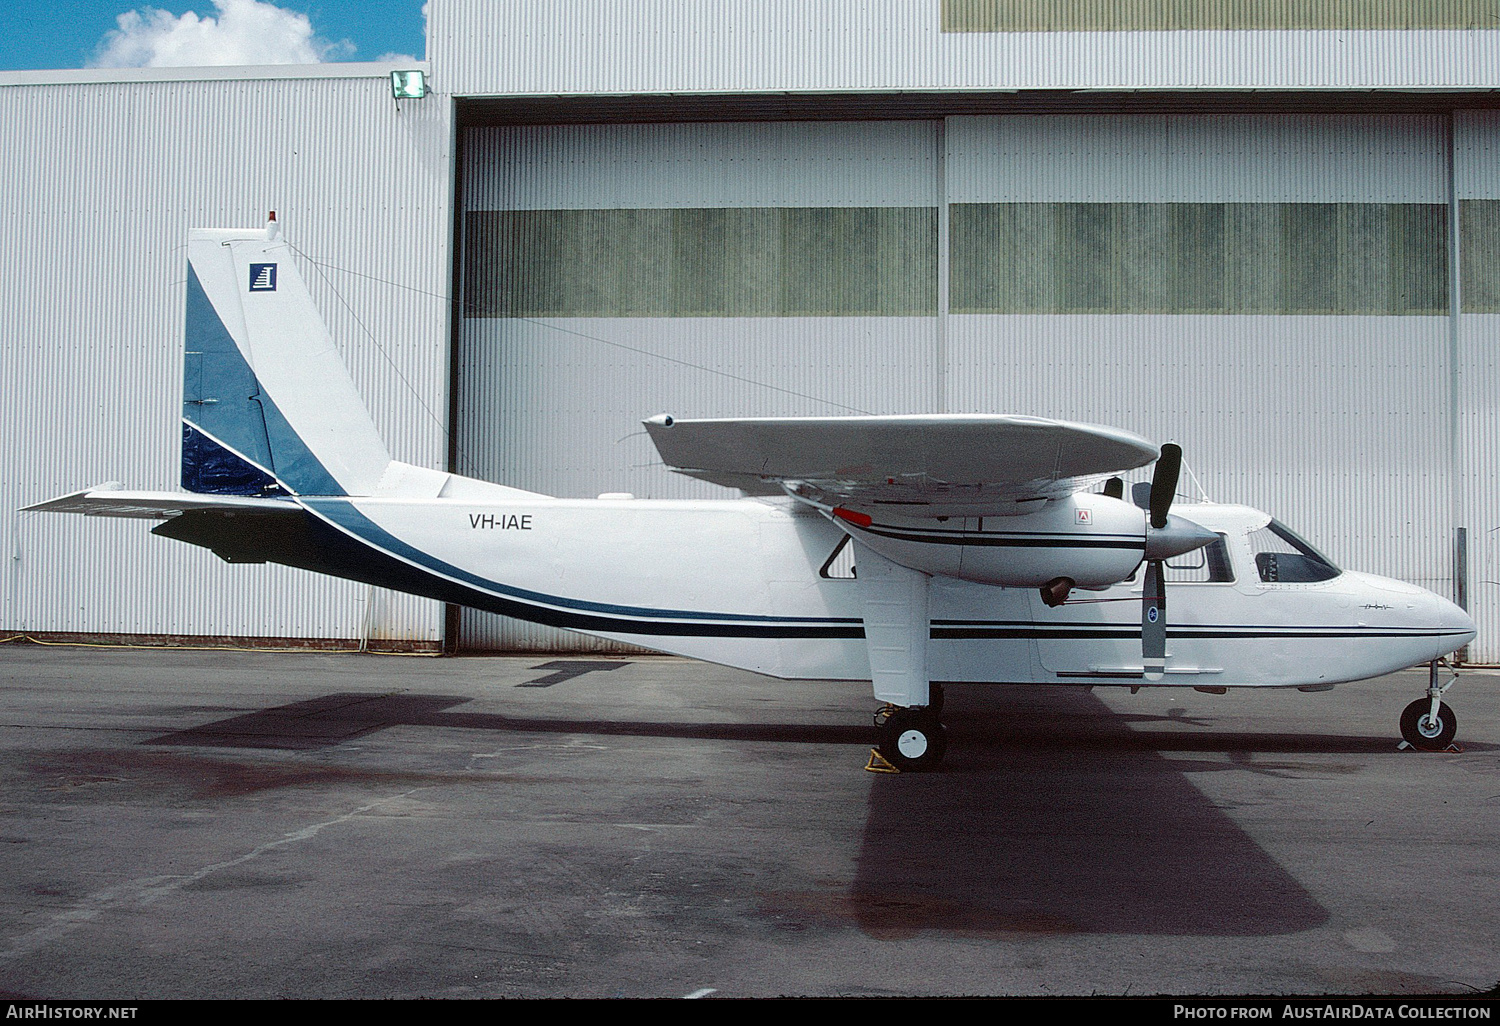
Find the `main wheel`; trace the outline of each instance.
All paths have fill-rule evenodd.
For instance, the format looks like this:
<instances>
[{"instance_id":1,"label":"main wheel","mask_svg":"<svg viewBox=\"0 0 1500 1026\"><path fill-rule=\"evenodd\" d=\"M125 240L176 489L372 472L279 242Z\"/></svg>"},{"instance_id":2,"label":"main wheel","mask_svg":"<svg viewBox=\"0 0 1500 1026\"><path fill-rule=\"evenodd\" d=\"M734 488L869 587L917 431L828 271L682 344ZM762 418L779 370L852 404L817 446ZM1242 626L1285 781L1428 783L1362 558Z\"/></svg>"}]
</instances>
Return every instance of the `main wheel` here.
<instances>
[{"instance_id":1,"label":"main wheel","mask_svg":"<svg viewBox=\"0 0 1500 1026\"><path fill-rule=\"evenodd\" d=\"M1423 698L1410 703L1402 713L1400 720L1401 733L1404 739L1415 748L1425 751L1441 751L1450 745L1456 734L1456 717L1446 704L1440 702L1436 722L1430 718L1431 699Z\"/></svg>"},{"instance_id":2,"label":"main wheel","mask_svg":"<svg viewBox=\"0 0 1500 1026\"><path fill-rule=\"evenodd\" d=\"M880 748L881 755L900 770L907 771L919 771L933 769L941 763L946 750L946 730L936 716L926 708L903 708L895 711L887 719L883 727Z\"/></svg>"}]
</instances>

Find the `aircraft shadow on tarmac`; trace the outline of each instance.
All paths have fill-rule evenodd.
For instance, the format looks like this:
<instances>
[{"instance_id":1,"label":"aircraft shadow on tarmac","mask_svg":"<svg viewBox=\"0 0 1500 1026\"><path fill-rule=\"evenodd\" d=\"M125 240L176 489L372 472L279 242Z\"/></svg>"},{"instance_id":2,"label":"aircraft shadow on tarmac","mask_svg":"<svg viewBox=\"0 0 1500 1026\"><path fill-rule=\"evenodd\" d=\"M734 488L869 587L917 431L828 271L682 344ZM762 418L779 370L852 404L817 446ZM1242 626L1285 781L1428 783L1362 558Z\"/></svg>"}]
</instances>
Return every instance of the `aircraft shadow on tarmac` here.
<instances>
[{"instance_id":1,"label":"aircraft shadow on tarmac","mask_svg":"<svg viewBox=\"0 0 1500 1026\"><path fill-rule=\"evenodd\" d=\"M1161 751L1306 754L1379 754L1392 752L1396 739L1386 736L1229 732L1212 730L1206 721L1185 717L1114 713L1082 688L1049 688L963 685L948 690L963 697L944 718L950 729L950 755L937 780L977 771L988 756L1009 751L1033 760L1043 753L1081 752L1152 753ZM872 726L781 723L719 723L531 717L447 711L471 701L473 696L352 693L333 694L261 710L150 738L142 744L304 750L329 747L384 729L407 725L530 733L561 733L787 743L871 745L878 740ZM1166 722L1203 727L1203 731L1163 733L1130 731L1128 723ZM1486 751L1496 746L1476 744L1469 747ZM1182 769L1207 769L1196 764Z\"/></svg>"},{"instance_id":2,"label":"aircraft shadow on tarmac","mask_svg":"<svg viewBox=\"0 0 1500 1026\"><path fill-rule=\"evenodd\" d=\"M869 744L875 736L872 728L855 726L820 726L789 724L739 724L531 718L489 713L448 712L452 707L472 701L469 696L340 693L241 715L149 739L143 744L303 750L329 747L384 729L401 726L420 726L528 733L554 733L826 744Z\"/></svg>"},{"instance_id":3,"label":"aircraft shadow on tarmac","mask_svg":"<svg viewBox=\"0 0 1500 1026\"><path fill-rule=\"evenodd\" d=\"M1360 753L1391 752L1390 738L1136 732L1127 723L1166 718L1119 715L1082 689L949 688L950 750L945 774L879 780L872 788L863 845L850 900L863 931L892 938L928 929L985 936L1021 933L1238 936L1291 934L1325 924L1329 914L1241 828L1190 782L1186 772L1214 765L1166 758L1159 750L1227 752L1233 762L1251 752Z\"/></svg>"},{"instance_id":4,"label":"aircraft shadow on tarmac","mask_svg":"<svg viewBox=\"0 0 1500 1026\"><path fill-rule=\"evenodd\" d=\"M869 935L893 938L927 930L974 935L1100 933L1223 936L1278 935L1316 928L1329 914L1236 823L1190 782L1189 773L1238 769L1293 777L1305 768L1295 762L1251 759L1266 753L1374 755L1393 752L1392 737L1222 732L1191 718L1117 714L1084 689L950 687L950 755L942 773L873 777L855 881L834 909L824 896L781 895L790 912L805 901L825 906L800 911L854 921ZM335 694L234 717L154 738L146 744L306 750L327 747L394 726L426 726L511 732L613 735L813 744L871 745L876 737L871 727L546 719L453 711L467 696ZM1136 731L1129 723L1173 721L1202 730ZM1162 752L1223 752L1228 762L1168 758Z\"/></svg>"}]
</instances>

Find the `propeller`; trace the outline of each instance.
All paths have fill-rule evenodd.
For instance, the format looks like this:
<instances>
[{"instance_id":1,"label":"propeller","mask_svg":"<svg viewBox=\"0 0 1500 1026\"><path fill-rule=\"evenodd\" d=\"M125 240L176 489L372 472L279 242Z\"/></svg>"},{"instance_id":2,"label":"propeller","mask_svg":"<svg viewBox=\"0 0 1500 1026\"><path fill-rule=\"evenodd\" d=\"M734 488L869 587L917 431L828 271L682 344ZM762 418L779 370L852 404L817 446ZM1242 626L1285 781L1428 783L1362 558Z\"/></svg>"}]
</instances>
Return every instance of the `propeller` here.
<instances>
[{"instance_id":1,"label":"propeller","mask_svg":"<svg viewBox=\"0 0 1500 1026\"><path fill-rule=\"evenodd\" d=\"M1182 517L1172 516L1170 512L1182 467L1182 448L1168 442L1161 448L1150 483L1140 482L1132 487L1132 500L1147 511L1148 525L1145 534L1141 634L1144 678L1150 681L1159 681L1165 673L1167 627L1164 565L1166 560L1202 547L1218 539L1215 533ZM1049 605L1059 604L1067 597L1065 588L1057 597L1056 586L1067 579L1059 578L1042 587L1042 598ZM1106 481L1103 494L1112 498L1123 498L1123 481L1117 477Z\"/></svg>"},{"instance_id":2,"label":"propeller","mask_svg":"<svg viewBox=\"0 0 1500 1026\"><path fill-rule=\"evenodd\" d=\"M1182 448L1174 443L1163 444L1154 472L1150 495L1150 515L1152 528L1159 530L1167 526L1167 518L1175 494L1182 463Z\"/></svg>"},{"instance_id":3,"label":"propeller","mask_svg":"<svg viewBox=\"0 0 1500 1026\"><path fill-rule=\"evenodd\" d=\"M1164 444L1155 467L1149 495L1149 526L1146 548L1147 565L1143 585L1142 612L1142 650L1144 678L1151 681L1160 680L1164 674L1166 650L1166 599L1163 568L1165 559L1200 546L1213 539L1214 534L1180 519L1168 531L1170 508L1175 494L1182 463L1182 448L1175 443Z\"/></svg>"}]
</instances>

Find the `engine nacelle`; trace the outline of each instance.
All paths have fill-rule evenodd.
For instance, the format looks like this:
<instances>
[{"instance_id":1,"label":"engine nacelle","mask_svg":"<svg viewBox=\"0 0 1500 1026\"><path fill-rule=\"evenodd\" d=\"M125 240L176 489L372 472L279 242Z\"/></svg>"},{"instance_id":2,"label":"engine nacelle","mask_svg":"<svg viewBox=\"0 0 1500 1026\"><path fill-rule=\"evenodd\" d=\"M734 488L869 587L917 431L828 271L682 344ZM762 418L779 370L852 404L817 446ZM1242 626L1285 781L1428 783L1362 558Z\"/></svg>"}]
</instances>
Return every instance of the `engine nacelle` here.
<instances>
[{"instance_id":1,"label":"engine nacelle","mask_svg":"<svg viewBox=\"0 0 1500 1026\"><path fill-rule=\"evenodd\" d=\"M832 510L836 523L856 540L893 562L929 574L1006 587L1039 587L1060 578L1069 578L1076 587L1098 588L1124 581L1144 559L1149 531L1146 512L1130 503L1097 494L1081 493L1046 502L1037 512L1012 516L952 517L947 520L899 518L842 508Z\"/></svg>"}]
</instances>

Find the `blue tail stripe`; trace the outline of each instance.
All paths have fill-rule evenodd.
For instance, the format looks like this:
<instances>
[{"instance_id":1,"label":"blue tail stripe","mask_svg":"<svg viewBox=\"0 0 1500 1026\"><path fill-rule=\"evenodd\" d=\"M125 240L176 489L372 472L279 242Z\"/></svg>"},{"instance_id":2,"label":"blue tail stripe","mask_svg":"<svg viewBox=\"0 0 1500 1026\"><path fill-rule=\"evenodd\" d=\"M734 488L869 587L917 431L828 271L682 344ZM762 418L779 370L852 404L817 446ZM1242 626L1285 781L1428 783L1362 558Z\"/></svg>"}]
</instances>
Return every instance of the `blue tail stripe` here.
<instances>
[{"instance_id":1,"label":"blue tail stripe","mask_svg":"<svg viewBox=\"0 0 1500 1026\"><path fill-rule=\"evenodd\" d=\"M265 395L257 378L219 316L190 263L187 287L183 408L183 417L188 425L221 440L253 463L272 469L277 479L296 494L341 496L347 494L297 434L269 396ZM205 457L195 440L191 446L185 433L183 453L183 486L191 491L224 494L267 494L256 477L233 472L223 460L223 446L206 455L216 468L205 477L202 465L189 466L190 454L199 461Z\"/></svg>"},{"instance_id":2,"label":"blue tail stripe","mask_svg":"<svg viewBox=\"0 0 1500 1026\"><path fill-rule=\"evenodd\" d=\"M205 292L195 270L189 264L186 305L183 418L261 466L272 467L272 455L260 404L254 401L260 390L259 383ZM184 483L188 488L187 469L184 465Z\"/></svg>"},{"instance_id":3,"label":"blue tail stripe","mask_svg":"<svg viewBox=\"0 0 1500 1026\"><path fill-rule=\"evenodd\" d=\"M271 475L205 434L195 425L184 422L182 444L182 486L189 491L204 494L274 496L287 494Z\"/></svg>"},{"instance_id":4,"label":"blue tail stripe","mask_svg":"<svg viewBox=\"0 0 1500 1026\"><path fill-rule=\"evenodd\" d=\"M276 476L298 495L343 496L347 494L302 440L269 397L262 393L258 398L263 411L267 434L270 440Z\"/></svg>"}]
</instances>

